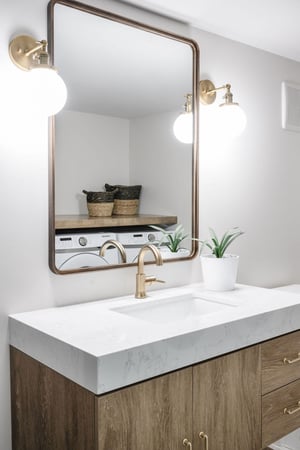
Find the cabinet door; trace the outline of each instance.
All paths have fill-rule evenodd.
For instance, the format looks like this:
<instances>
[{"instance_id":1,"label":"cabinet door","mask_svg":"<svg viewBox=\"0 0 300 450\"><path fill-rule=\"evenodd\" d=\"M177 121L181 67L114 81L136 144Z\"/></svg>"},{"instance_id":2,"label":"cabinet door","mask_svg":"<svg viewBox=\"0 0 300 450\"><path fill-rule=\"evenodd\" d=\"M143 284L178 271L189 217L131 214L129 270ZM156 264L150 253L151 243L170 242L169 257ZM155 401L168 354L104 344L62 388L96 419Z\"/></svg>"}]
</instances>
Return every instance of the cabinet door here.
<instances>
[{"instance_id":1,"label":"cabinet door","mask_svg":"<svg viewBox=\"0 0 300 450\"><path fill-rule=\"evenodd\" d=\"M93 394L80 386L11 346L11 389L12 411L12 450L95 450L94 410L95 403Z\"/></svg>"},{"instance_id":2,"label":"cabinet door","mask_svg":"<svg viewBox=\"0 0 300 450\"><path fill-rule=\"evenodd\" d=\"M261 409L260 397L261 393L260 378L260 368L259 347L255 346L247 349L223 356L198 365L193 367L193 415L194 419L193 444L193 450L249 450L256 450L261 448ZM208 447L205 437L199 438L200 431L208 437Z\"/></svg>"},{"instance_id":3,"label":"cabinet door","mask_svg":"<svg viewBox=\"0 0 300 450\"><path fill-rule=\"evenodd\" d=\"M129 387L96 398L96 423L98 450L184 450L183 438L191 439L192 427L192 368L188 368Z\"/></svg>"}]
</instances>

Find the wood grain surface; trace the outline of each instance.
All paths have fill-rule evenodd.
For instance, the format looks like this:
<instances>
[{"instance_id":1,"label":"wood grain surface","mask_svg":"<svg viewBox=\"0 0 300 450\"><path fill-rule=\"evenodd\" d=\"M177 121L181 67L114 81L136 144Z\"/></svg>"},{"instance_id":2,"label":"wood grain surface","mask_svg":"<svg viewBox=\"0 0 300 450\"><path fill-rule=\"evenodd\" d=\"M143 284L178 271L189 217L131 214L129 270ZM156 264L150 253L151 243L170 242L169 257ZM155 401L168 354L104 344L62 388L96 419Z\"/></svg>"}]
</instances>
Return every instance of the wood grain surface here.
<instances>
[{"instance_id":1,"label":"wood grain surface","mask_svg":"<svg viewBox=\"0 0 300 450\"><path fill-rule=\"evenodd\" d=\"M261 450L261 398L260 375L260 355L259 346L255 346L233 353L195 366L193 370L194 422L193 450L205 450L204 442L199 443L198 432L203 432L209 436L209 450Z\"/></svg>"},{"instance_id":2,"label":"wood grain surface","mask_svg":"<svg viewBox=\"0 0 300 450\"><path fill-rule=\"evenodd\" d=\"M263 396L262 401L262 442L263 446L268 445L283 437L300 426L300 410L292 415L285 414L283 409L288 408L292 410L297 409L297 404L300 399L300 380L296 381Z\"/></svg>"},{"instance_id":3,"label":"wood grain surface","mask_svg":"<svg viewBox=\"0 0 300 450\"><path fill-rule=\"evenodd\" d=\"M182 443L184 438L192 439L192 368L187 368L111 393L97 398L98 450L185 450Z\"/></svg>"},{"instance_id":4,"label":"wood grain surface","mask_svg":"<svg viewBox=\"0 0 300 450\"><path fill-rule=\"evenodd\" d=\"M70 229L106 227L131 226L148 225L177 224L177 216L169 216L142 214L136 215L115 215L107 217L91 217L87 215L59 215L55 217L55 229Z\"/></svg>"},{"instance_id":5,"label":"wood grain surface","mask_svg":"<svg viewBox=\"0 0 300 450\"><path fill-rule=\"evenodd\" d=\"M300 330L271 340L261 344L262 366L262 393L264 394L287 384L300 378L300 361L290 364L285 364L283 360L287 358L291 360L296 359L300 350Z\"/></svg>"},{"instance_id":6,"label":"wood grain surface","mask_svg":"<svg viewBox=\"0 0 300 450\"><path fill-rule=\"evenodd\" d=\"M71 381L21 352L11 347L11 389L12 411L12 438L13 450L95 450L94 401L94 395Z\"/></svg>"}]
</instances>

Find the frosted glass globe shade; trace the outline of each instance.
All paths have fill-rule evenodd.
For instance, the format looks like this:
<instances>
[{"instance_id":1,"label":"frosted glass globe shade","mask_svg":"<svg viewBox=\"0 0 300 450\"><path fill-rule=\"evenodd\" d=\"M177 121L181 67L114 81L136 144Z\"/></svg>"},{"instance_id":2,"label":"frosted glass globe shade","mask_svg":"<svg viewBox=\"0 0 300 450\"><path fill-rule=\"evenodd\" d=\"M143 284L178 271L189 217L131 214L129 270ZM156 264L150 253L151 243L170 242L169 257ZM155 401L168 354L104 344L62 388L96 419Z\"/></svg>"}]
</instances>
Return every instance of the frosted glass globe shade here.
<instances>
[{"instance_id":1,"label":"frosted glass globe shade","mask_svg":"<svg viewBox=\"0 0 300 450\"><path fill-rule=\"evenodd\" d=\"M184 143L189 144L193 142L193 114L191 113L181 113L177 118L174 123L173 127L173 131L175 136L180 142Z\"/></svg>"},{"instance_id":2,"label":"frosted glass globe shade","mask_svg":"<svg viewBox=\"0 0 300 450\"><path fill-rule=\"evenodd\" d=\"M234 137L239 136L244 131L247 122L247 118L245 113L241 107L237 104L225 104L218 107L218 130L222 133L227 136Z\"/></svg>"},{"instance_id":3,"label":"frosted glass globe shade","mask_svg":"<svg viewBox=\"0 0 300 450\"><path fill-rule=\"evenodd\" d=\"M67 89L65 84L61 77L58 74L55 69L46 67L37 67L30 70L29 73L31 97L32 104L34 111L49 116L53 115L60 111L65 105L67 97Z\"/></svg>"}]
</instances>

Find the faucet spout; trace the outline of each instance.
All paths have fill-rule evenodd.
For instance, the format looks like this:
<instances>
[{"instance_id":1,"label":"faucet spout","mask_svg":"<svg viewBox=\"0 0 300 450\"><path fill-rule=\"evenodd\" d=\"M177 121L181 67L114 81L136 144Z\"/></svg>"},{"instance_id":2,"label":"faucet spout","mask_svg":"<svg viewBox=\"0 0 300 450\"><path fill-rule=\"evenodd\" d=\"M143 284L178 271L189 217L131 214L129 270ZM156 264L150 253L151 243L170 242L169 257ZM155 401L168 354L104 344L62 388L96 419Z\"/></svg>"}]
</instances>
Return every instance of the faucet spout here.
<instances>
[{"instance_id":1,"label":"faucet spout","mask_svg":"<svg viewBox=\"0 0 300 450\"><path fill-rule=\"evenodd\" d=\"M105 242L102 246L99 253L99 256L104 257L106 251L110 246L117 248L121 256L122 262L122 263L126 263L127 259L126 258L126 253L124 247L119 241L112 239L106 241Z\"/></svg>"},{"instance_id":2,"label":"faucet spout","mask_svg":"<svg viewBox=\"0 0 300 450\"><path fill-rule=\"evenodd\" d=\"M156 246L152 244L147 244L142 247L139 253L138 258L138 269L136 277L136 289L135 298L141 299L146 297L146 284L150 284L153 282L165 282L160 280L159 280L152 276L147 277L144 273L144 261L145 255L149 250L154 256L156 265L160 266L164 263L160 252Z\"/></svg>"}]
</instances>

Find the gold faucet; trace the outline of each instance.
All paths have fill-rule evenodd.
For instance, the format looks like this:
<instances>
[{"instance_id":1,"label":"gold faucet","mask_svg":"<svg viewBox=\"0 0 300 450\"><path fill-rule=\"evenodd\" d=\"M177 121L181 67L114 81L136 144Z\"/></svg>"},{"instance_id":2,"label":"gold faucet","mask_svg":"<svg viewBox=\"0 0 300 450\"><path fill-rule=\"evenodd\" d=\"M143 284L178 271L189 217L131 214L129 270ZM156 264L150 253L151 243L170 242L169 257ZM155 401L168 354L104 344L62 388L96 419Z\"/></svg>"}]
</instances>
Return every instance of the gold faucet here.
<instances>
[{"instance_id":1,"label":"gold faucet","mask_svg":"<svg viewBox=\"0 0 300 450\"><path fill-rule=\"evenodd\" d=\"M136 289L135 298L142 299L146 297L146 284L150 284L153 282L157 282L164 283L164 281L157 279L153 276L147 276L143 273L144 271L144 256L147 251L151 251L153 254L155 259L156 265L163 265L163 260L160 252L156 246L152 244L145 244L141 249L138 255L138 269L136 277Z\"/></svg>"},{"instance_id":2,"label":"gold faucet","mask_svg":"<svg viewBox=\"0 0 300 450\"><path fill-rule=\"evenodd\" d=\"M112 246L118 249L120 253L121 257L123 263L126 263L126 253L124 247L119 241L112 239L106 241L105 242L102 246L99 253L99 256L104 257L106 250L111 246Z\"/></svg>"}]
</instances>

